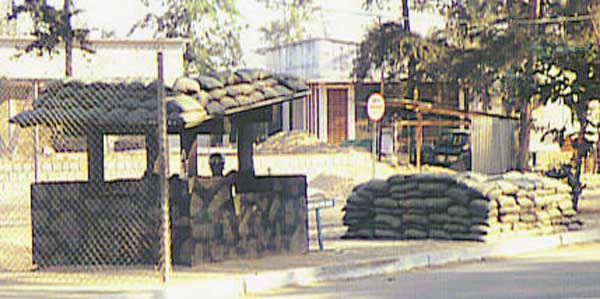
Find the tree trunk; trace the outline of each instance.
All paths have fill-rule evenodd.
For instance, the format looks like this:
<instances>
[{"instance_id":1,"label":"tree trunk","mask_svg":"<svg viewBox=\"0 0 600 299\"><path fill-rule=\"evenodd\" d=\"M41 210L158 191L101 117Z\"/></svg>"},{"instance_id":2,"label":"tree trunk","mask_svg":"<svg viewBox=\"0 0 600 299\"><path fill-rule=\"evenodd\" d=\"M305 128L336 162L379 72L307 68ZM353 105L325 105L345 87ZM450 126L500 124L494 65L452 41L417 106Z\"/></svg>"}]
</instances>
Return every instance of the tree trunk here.
<instances>
[{"instance_id":1,"label":"tree trunk","mask_svg":"<svg viewBox=\"0 0 600 299\"><path fill-rule=\"evenodd\" d=\"M579 108L577 112L578 119L580 124L580 129L577 138L577 142L575 143L577 151L575 162L575 167L574 180L571 182L569 182L572 188L572 194L573 208L578 211L578 203L579 197L582 192L582 187L580 179L582 170L583 159L585 158L586 154L586 148L584 144L584 137L586 129L587 123L587 109L583 109Z\"/></svg>"},{"instance_id":2,"label":"tree trunk","mask_svg":"<svg viewBox=\"0 0 600 299\"><path fill-rule=\"evenodd\" d=\"M517 157L517 169L521 171L529 170L529 164L528 166L529 158L530 132L531 114L531 108L530 99L526 99L524 106L521 110L520 115L519 143L519 151Z\"/></svg>"},{"instance_id":3,"label":"tree trunk","mask_svg":"<svg viewBox=\"0 0 600 299\"><path fill-rule=\"evenodd\" d=\"M71 35L65 41L65 76L67 77L71 77L72 75L72 44L73 40ZM70 0L64 0L63 6L64 5L63 9L65 14L64 17L64 22L66 23L70 22Z\"/></svg>"},{"instance_id":4,"label":"tree trunk","mask_svg":"<svg viewBox=\"0 0 600 299\"><path fill-rule=\"evenodd\" d=\"M403 0L402 3L402 9L403 23L405 31L410 32L411 30L410 26L409 13L409 7L408 0Z\"/></svg>"}]
</instances>

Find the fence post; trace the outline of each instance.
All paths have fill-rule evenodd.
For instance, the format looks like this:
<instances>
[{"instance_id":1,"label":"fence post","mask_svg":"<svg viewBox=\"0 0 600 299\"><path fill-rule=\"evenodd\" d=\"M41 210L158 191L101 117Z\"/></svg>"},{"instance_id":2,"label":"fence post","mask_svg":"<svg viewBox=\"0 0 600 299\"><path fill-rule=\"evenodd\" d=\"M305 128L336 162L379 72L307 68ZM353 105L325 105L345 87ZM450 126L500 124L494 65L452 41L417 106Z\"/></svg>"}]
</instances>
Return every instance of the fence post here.
<instances>
[{"instance_id":1,"label":"fence post","mask_svg":"<svg viewBox=\"0 0 600 299\"><path fill-rule=\"evenodd\" d=\"M37 183L39 178L38 175L38 161L39 139L39 132L38 127L40 126L34 126L34 151L33 155L34 163L34 183ZM38 80L34 80L33 85L33 98L34 102L38 98L39 94L39 82Z\"/></svg>"},{"instance_id":2,"label":"fence post","mask_svg":"<svg viewBox=\"0 0 600 299\"><path fill-rule=\"evenodd\" d=\"M162 282L165 284L168 283L171 266L171 249L170 230L169 207L169 200L166 167L168 163L168 148L166 145L167 138L166 117L166 110L164 98L165 94L164 86L163 63L163 54L160 50L157 54L158 80L157 88L158 112L158 119L157 134L159 151L158 156L159 188L159 195L161 210L161 244L160 253L162 254L159 258L160 269Z\"/></svg>"}]
</instances>

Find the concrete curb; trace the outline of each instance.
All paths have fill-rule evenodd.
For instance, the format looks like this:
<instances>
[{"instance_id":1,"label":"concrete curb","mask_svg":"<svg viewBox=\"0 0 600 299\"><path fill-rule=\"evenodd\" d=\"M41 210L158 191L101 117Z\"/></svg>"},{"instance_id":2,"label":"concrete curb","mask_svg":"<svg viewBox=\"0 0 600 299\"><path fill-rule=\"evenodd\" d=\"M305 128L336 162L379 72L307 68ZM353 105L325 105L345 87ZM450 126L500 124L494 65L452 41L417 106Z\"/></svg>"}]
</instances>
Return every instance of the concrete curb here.
<instances>
[{"instance_id":1,"label":"concrete curb","mask_svg":"<svg viewBox=\"0 0 600 299\"><path fill-rule=\"evenodd\" d=\"M461 262L476 261L488 258L512 256L567 245L600 241L600 228L596 229L577 232L571 232L547 236L529 237L519 237L466 248L411 254L396 258L363 261L341 265L335 265L259 273L243 277L244 287L245 292L261 292L276 288L293 285L305 285L311 283L334 280L357 278L405 271L413 269L434 266L439 266L454 262Z\"/></svg>"},{"instance_id":2,"label":"concrete curb","mask_svg":"<svg viewBox=\"0 0 600 299\"><path fill-rule=\"evenodd\" d=\"M262 292L287 286L307 284L326 281L358 278L405 271L413 269L434 266L441 266L449 263L460 262L478 261L484 259L498 257L507 257L561 246L600 241L600 228L545 236L527 237L518 237L465 248L419 253L387 258L316 267L299 268L279 271L262 272L248 275L237 275L230 278L217 279L188 283L174 283L159 291L152 291L145 293L150 296L144 298L198 298L198 296L210 298L234 298L246 293ZM134 298L127 295L113 295L105 298Z\"/></svg>"}]
</instances>

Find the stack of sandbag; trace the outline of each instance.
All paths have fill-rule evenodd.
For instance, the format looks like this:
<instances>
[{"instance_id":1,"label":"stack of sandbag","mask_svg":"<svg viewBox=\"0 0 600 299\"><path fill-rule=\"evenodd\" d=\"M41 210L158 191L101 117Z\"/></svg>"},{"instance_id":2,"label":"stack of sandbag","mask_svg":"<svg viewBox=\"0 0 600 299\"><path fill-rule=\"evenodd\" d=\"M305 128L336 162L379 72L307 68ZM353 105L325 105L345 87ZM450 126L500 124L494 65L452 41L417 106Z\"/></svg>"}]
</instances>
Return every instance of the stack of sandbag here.
<instances>
[{"instance_id":1,"label":"stack of sandbag","mask_svg":"<svg viewBox=\"0 0 600 299\"><path fill-rule=\"evenodd\" d=\"M385 180L373 180L355 187L345 208L344 223L349 229L344 238L426 239L467 240L484 241L496 238L506 233L525 232L533 232L545 234L581 228L581 222L576 219L576 213L572 206L568 187L558 181L529 174L511 173L501 176L488 177L474 174L434 174L427 173L406 176L397 174Z\"/></svg>"},{"instance_id":2,"label":"stack of sandbag","mask_svg":"<svg viewBox=\"0 0 600 299\"><path fill-rule=\"evenodd\" d=\"M377 195L375 194L383 194L387 193L387 186L383 186L385 182L378 180L373 180L365 184L358 185L353 188L352 193L347 199L346 205L343 209L344 213L343 220L343 224L348 227L347 236L353 238L375 238L375 212L374 201ZM382 190L376 191L377 185L385 188Z\"/></svg>"},{"instance_id":3,"label":"stack of sandbag","mask_svg":"<svg viewBox=\"0 0 600 299\"><path fill-rule=\"evenodd\" d=\"M597 174L585 174L581 176L582 183L585 187L582 191L579 202L578 207L579 211L583 213L590 212L596 212L600 211L600 176Z\"/></svg>"}]
</instances>

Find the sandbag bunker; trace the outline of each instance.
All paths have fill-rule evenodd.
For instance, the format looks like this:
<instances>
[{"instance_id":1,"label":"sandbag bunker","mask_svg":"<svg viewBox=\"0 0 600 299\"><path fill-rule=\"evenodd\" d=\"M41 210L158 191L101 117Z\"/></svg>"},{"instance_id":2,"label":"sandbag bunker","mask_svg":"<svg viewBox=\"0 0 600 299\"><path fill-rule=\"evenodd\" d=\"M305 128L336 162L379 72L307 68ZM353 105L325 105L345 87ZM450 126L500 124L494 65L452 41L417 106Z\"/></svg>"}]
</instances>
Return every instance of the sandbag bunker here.
<instances>
[{"instance_id":1,"label":"sandbag bunker","mask_svg":"<svg viewBox=\"0 0 600 299\"><path fill-rule=\"evenodd\" d=\"M581 229L582 224L573 208L569 186L560 181L535 175L514 172L490 177L471 173L463 173L454 175L425 173L412 175L394 175L385 180L375 179L354 187L352 193L347 200L343 222L348 229L343 238L356 239L429 239L487 241L500 237L522 233L547 234Z\"/></svg>"}]
</instances>

